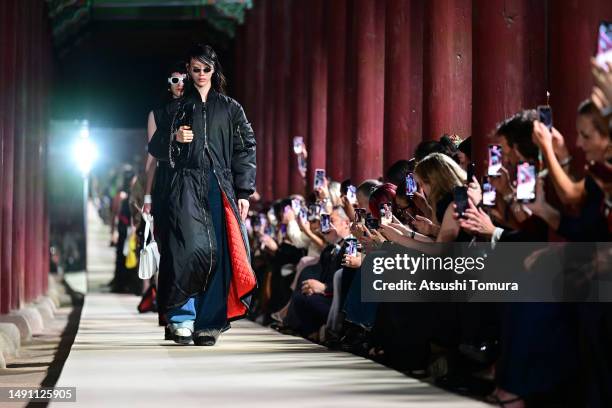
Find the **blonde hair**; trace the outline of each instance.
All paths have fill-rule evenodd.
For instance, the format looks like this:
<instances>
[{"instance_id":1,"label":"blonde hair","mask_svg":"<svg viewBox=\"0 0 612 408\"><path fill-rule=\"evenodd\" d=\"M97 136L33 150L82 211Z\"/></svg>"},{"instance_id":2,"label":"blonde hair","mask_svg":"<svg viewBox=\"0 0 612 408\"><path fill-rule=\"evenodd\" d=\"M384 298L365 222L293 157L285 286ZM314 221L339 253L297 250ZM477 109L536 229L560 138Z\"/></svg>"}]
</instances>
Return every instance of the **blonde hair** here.
<instances>
[{"instance_id":1,"label":"blonde hair","mask_svg":"<svg viewBox=\"0 0 612 408\"><path fill-rule=\"evenodd\" d=\"M451 158L445 154L437 153L431 153L419 162L417 164L414 171L419 179L430 186L430 193L427 198L430 204L435 209L438 201L445 195L453 192L454 187L464 185L467 175L465 171Z\"/></svg>"}]
</instances>

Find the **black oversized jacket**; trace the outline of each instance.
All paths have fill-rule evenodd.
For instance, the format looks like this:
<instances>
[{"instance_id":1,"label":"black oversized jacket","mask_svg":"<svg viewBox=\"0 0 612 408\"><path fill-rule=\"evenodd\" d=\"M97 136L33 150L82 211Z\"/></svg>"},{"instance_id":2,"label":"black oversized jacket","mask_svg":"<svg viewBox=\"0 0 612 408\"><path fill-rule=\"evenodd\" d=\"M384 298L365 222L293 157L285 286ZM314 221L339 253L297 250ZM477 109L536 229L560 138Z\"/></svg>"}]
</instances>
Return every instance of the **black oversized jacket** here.
<instances>
[{"instance_id":1,"label":"black oversized jacket","mask_svg":"<svg viewBox=\"0 0 612 408\"><path fill-rule=\"evenodd\" d=\"M204 106L197 91L191 93L182 98L172 101L166 108L168 114L163 116L168 119L170 123L160 123L148 146L149 153L159 160L169 160L174 163L176 168L187 167L191 168L201 167L202 153L207 144L214 161L215 169L223 172L231 170L233 179L232 184L236 197L247 199L255 190L256 160L255 149L256 145L253 130L240 104L233 99L210 89L204 111ZM193 119L194 141L190 144L183 144L170 139L171 133L176 130L173 125L178 125L183 114L191 114ZM206 128L203 127L203 116L206 116Z\"/></svg>"},{"instance_id":2,"label":"black oversized jacket","mask_svg":"<svg viewBox=\"0 0 612 408\"><path fill-rule=\"evenodd\" d=\"M168 283L166 304L170 308L183 304L188 298L206 290L209 278L219 256L208 201L209 182L216 179L236 220L230 220L242 236L246 258L246 265L241 266L238 273L252 273L248 264L249 250L246 232L238 211L237 200L241 198L247 199L255 190L256 164L254 133L241 106L233 99L210 89L206 103L202 102L198 92L194 91L179 99L171 102L167 107L167 123L160 123L149 144L149 153L159 160L170 161L171 173L169 180L167 216L168 227L167 246L162 250L160 273L168 274L163 281ZM187 117L194 133L193 143L184 144L174 141L174 133ZM237 265L232 258L234 270Z\"/></svg>"}]
</instances>

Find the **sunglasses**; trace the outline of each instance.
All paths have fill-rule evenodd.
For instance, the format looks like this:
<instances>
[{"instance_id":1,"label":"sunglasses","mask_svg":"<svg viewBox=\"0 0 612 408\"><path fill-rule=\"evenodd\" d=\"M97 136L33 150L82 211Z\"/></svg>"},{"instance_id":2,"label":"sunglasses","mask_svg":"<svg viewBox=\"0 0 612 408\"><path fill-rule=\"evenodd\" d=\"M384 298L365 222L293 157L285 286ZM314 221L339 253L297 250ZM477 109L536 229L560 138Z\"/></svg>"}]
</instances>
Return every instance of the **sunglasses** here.
<instances>
[{"instance_id":1,"label":"sunglasses","mask_svg":"<svg viewBox=\"0 0 612 408\"><path fill-rule=\"evenodd\" d=\"M202 69L200 68L194 67L193 69L192 67L192 72L198 74L196 73L200 73L202 70L205 73L209 73L213 70L212 69L211 67L206 67Z\"/></svg>"},{"instance_id":2,"label":"sunglasses","mask_svg":"<svg viewBox=\"0 0 612 408\"><path fill-rule=\"evenodd\" d=\"M180 76L182 77L172 77L168 78L168 83L173 84L184 83L184 76Z\"/></svg>"}]
</instances>

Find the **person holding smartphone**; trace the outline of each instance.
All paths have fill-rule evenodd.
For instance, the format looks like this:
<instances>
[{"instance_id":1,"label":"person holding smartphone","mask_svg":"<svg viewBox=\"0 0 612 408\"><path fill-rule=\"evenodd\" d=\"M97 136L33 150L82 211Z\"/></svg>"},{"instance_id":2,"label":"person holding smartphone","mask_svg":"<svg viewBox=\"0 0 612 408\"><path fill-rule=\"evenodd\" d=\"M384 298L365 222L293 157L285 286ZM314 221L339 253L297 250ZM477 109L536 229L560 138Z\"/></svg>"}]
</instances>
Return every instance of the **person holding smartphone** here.
<instances>
[{"instance_id":1,"label":"person holding smartphone","mask_svg":"<svg viewBox=\"0 0 612 408\"><path fill-rule=\"evenodd\" d=\"M467 176L465 171L449 156L439 153L432 153L418 163L414 173L418 183L422 187L430 205L434 210L434 217L432 221L440 225L440 230L436 238L436 242L471 241L471 236L461 230L455 221L453 203L454 197L453 192L456 187L464 187L464 183ZM428 253L434 249L429 242L420 242L415 239L416 232L412 231L408 235L392 226L381 226L381 233L387 238L399 244Z\"/></svg>"},{"instance_id":2,"label":"person holding smartphone","mask_svg":"<svg viewBox=\"0 0 612 408\"><path fill-rule=\"evenodd\" d=\"M341 206L335 206L330 215L330 229L328 233L324 234L325 239L328 244L322 252L316 267L303 270L292 296L285 323L305 337L313 339L317 336L318 330L327 320L331 306L333 290L333 280L335 272L340 269L344 253L345 239L350 237L350 221Z\"/></svg>"},{"instance_id":3,"label":"person holding smartphone","mask_svg":"<svg viewBox=\"0 0 612 408\"><path fill-rule=\"evenodd\" d=\"M588 171L598 163L602 164L612 159L612 145L608 125L598 108L590 99L581 103L578 109L578 116L576 121L578 133L576 144L584 153L587 163L587 175L579 181L571 180L564 167L570 162L571 158L565 147L563 136L554 128L550 130L538 121L534 121L533 139L539 146L549 171L551 183L563 204L568 207L573 206L580 206L580 215L576 217L558 214L548 206L536 206L535 210L548 221L552 228L565 237L574 240L592 240L596 237L607 238L607 221L601 209L605 199L605 194L601 187L602 183L597 181L597 176Z\"/></svg>"},{"instance_id":4,"label":"person holding smartphone","mask_svg":"<svg viewBox=\"0 0 612 408\"><path fill-rule=\"evenodd\" d=\"M246 316L250 302L250 296L257 283L249 259L250 250L243 222L248 215L249 197L255 192L256 156L254 133L240 104L225 95L226 82L218 56L212 47L198 44L190 50L187 61L188 83L179 102L169 108L171 120L168 125L158 127L148 145L149 151L156 159L168 161L175 174L169 188L167 218L169 224L167 246L161 254L168 276L167 318L171 325L175 343L213 346L222 331L228 328L228 321ZM189 128L182 124L181 119L191 115L192 124Z\"/></svg>"}]
</instances>

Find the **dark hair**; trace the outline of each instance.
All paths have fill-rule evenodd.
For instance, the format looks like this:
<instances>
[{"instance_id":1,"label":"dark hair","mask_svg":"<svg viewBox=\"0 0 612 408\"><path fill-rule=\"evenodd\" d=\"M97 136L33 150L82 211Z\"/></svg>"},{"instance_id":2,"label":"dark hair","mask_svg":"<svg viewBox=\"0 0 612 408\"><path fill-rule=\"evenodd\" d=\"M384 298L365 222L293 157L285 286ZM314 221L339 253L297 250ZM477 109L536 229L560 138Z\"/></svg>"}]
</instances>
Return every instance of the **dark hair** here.
<instances>
[{"instance_id":1,"label":"dark hair","mask_svg":"<svg viewBox=\"0 0 612 408\"><path fill-rule=\"evenodd\" d=\"M162 100L164 105L170 102L174 99L170 90L170 85L167 81L168 77L169 79L173 73L177 72L183 74L187 74L186 64L182 60L171 65L166 69L165 73L166 75L164 80L166 87L163 94L160 99Z\"/></svg>"},{"instance_id":2,"label":"dark hair","mask_svg":"<svg viewBox=\"0 0 612 408\"><path fill-rule=\"evenodd\" d=\"M469 137L465 139L458 145L458 150L464 154L471 160L472 156L472 152L471 137Z\"/></svg>"},{"instance_id":3,"label":"dark hair","mask_svg":"<svg viewBox=\"0 0 612 408\"><path fill-rule=\"evenodd\" d=\"M428 141L423 141L418 144L415 150L414 157L417 163L427 156L432 153L444 153L444 149L440 142L435 140L430 140Z\"/></svg>"},{"instance_id":4,"label":"dark hair","mask_svg":"<svg viewBox=\"0 0 612 408\"><path fill-rule=\"evenodd\" d=\"M587 115L591 116L592 122L597 131L603 135L608 135L610 138L609 126L606 120L602 115L600 111L593 101L589 99L587 99L580 104L578 108L578 115Z\"/></svg>"},{"instance_id":5,"label":"dark hair","mask_svg":"<svg viewBox=\"0 0 612 408\"><path fill-rule=\"evenodd\" d=\"M183 74L187 74L187 72L186 65L184 61L179 61L169 66L166 71L166 79L171 77L172 74L176 72Z\"/></svg>"},{"instance_id":6,"label":"dark hair","mask_svg":"<svg viewBox=\"0 0 612 408\"><path fill-rule=\"evenodd\" d=\"M369 200L369 198L376 187L377 187L381 184L378 180L372 179L368 179L364 181L357 187L357 193L363 194L363 195L368 197Z\"/></svg>"},{"instance_id":7,"label":"dark hair","mask_svg":"<svg viewBox=\"0 0 612 408\"><path fill-rule=\"evenodd\" d=\"M404 184L405 178L408 173L414 170L414 165L415 159L409 160L399 160L392 164L387 171L385 177L387 181L396 185L397 186Z\"/></svg>"},{"instance_id":8,"label":"dark hair","mask_svg":"<svg viewBox=\"0 0 612 408\"><path fill-rule=\"evenodd\" d=\"M533 126L533 122L539 118L536 110L531 109L522 111L503 121L497 127L496 134L505 137L510 147L516 147L520 154L529 160L537 160L539 153L538 147L532 140Z\"/></svg>"},{"instance_id":9,"label":"dark hair","mask_svg":"<svg viewBox=\"0 0 612 408\"><path fill-rule=\"evenodd\" d=\"M188 63L190 63L192 59L194 59L204 64L209 65L215 70L212 77L212 89L219 93L224 94L226 93L226 87L227 83L224 75L222 66L219 61L216 53L212 47L208 45L196 44L190 50L188 56Z\"/></svg>"},{"instance_id":10,"label":"dark hair","mask_svg":"<svg viewBox=\"0 0 612 408\"><path fill-rule=\"evenodd\" d=\"M384 203L390 202L393 207L397 189L396 185L389 183L384 183L376 188L372 193L369 200L369 208L371 213L374 218L380 218L379 206Z\"/></svg>"},{"instance_id":11,"label":"dark hair","mask_svg":"<svg viewBox=\"0 0 612 408\"><path fill-rule=\"evenodd\" d=\"M458 151L457 144L452 140L455 139L462 140L456 135L443 134L440 139L440 144L443 150L441 153L445 154L450 157L458 163L459 163Z\"/></svg>"}]
</instances>

